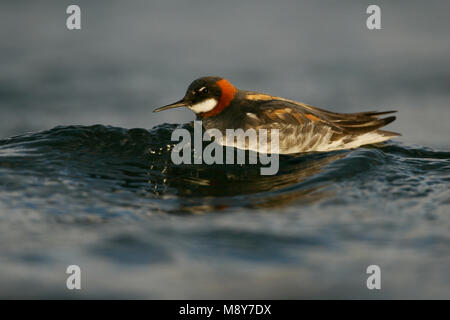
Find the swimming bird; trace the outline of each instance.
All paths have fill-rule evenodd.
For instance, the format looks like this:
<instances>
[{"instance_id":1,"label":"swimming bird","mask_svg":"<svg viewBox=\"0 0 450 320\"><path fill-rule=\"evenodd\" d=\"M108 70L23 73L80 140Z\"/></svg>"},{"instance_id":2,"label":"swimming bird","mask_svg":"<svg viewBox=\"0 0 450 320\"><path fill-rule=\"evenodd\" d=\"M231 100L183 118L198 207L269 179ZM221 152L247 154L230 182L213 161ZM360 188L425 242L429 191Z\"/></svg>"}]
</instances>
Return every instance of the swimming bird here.
<instances>
[{"instance_id":1,"label":"swimming bird","mask_svg":"<svg viewBox=\"0 0 450 320\"><path fill-rule=\"evenodd\" d=\"M224 78L208 76L196 79L189 86L184 97L180 101L155 109L154 112L180 107L187 107L196 114L197 120L201 120L205 129L218 129L224 137L220 144L235 146L234 140L230 143L225 137L227 129L240 129L244 130L253 129L257 132L261 129L271 130L278 129L279 137L279 154L286 154L317 151L317 152L356 148L364 145L382 142L400 135L401 134L379 129L395 120L396 116L380 117L397 111L372 111L353 113L338 113L329 111L296 101L253 91L239 90ZM255 148L247 144L245 149L255 150Z\"/></svg>"}]
</instances>

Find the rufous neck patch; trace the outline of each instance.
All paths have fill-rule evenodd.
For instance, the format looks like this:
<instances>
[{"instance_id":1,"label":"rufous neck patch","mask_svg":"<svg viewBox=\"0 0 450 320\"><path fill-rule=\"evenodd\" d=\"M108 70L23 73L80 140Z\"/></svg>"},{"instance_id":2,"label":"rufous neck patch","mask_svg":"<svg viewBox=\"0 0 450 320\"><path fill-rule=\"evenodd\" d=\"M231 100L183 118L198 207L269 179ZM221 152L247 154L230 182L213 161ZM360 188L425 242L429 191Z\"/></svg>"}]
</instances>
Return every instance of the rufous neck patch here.
<instances>
[{"instance_id":1,"label":"rufous neck patch","mask_svg":"<svg viewBox=\"0 0 450 320\"><path fill-rule=\"evenodd\" d=\"M228 107L230 103L233 99L238 90L227 80L226 79L222 79L216 82L216 84L220 87L221 91L221 96L219 101L215 108L208 112L200 114L203 117L210 117L218 114Z\"/></svg>"}]
</instances>

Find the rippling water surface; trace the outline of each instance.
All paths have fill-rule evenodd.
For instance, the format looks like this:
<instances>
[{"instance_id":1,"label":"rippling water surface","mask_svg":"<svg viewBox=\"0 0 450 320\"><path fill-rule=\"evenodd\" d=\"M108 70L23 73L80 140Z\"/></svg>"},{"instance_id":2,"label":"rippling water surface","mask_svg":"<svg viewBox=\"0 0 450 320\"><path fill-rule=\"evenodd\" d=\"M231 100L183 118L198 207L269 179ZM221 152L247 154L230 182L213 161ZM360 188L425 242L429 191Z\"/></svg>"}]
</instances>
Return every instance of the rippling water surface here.
<instances>
[{"instance_id":1,"label":"rippling water surface","mask_svg":"<svg viewBox=\"0 0 450 320\"><path fill-rule=\"evenodd\" d=\"M127 129L104 126L67 126L0 140L0 177L2 282L14 290L1 293L5 296L68 296L64 288L65 265L78 264L86 273L81 296L137 297L350 297L371 296L365 286L365 268L372 263L382 267L387 296L437 296L448 293L449 239L450 220L449 216L450 152L406 145L396 142L354 150L281 157L278 175L260 177L258 165L173 165L170 158L171 132L178 126L165 124L150 129ZM413 288L419 279L423 284L422 292L406 292L404 288Z\"/></svg>"},{"instance_id":2,"label":"rippling water surface","mask_svg":"<svg viewBox=\"0 0 450 320\"><path fill-rule=\"evenodd\" d=\"M382 30L366 29L367 3L359 1L307 0L210 1L142 0L76 0L82 11L82 30L70 31L65 27L66 7L73 2L50 0L44 2L0 1L0 209L0 298L21 298L450 298L450 105L450 1L376 1L381 8ZM203 75L223 76L240 89L264 92L339 112L398 110L397 119L385 129L403 134L389 143L352 150L281 157L278 175L261 177L258 165L174 165L170 159L171 133L179 125L188 127L194 117L191 111L178 109L154 114L153 108L179 100L192 80ZM82 291L66 290L66 267L74 263L82 267ZM366 268L373 264L381 266L382 290L368 290Z\"/></svg>"}]
</instances>

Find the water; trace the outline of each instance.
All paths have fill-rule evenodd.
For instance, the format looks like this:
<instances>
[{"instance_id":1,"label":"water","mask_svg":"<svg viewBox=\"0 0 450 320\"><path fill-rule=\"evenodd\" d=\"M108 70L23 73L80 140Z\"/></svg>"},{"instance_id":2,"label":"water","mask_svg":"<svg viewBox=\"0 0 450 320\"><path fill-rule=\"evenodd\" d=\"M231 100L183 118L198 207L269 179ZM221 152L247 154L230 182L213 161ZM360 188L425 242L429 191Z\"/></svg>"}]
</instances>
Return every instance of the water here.
<instances>
[{"instance_id":1,"label":"water","mask_svg":"<svg viewBox=\"0 0 450 320\"><path fill-rule=\"evenodd\" d=\"M232 4L198 0L189 5L168 1L133 1L133 5L117 1L81 1L83 30L69 33L64 27L65 2L51 1L37 5L3 1L0 6L0 154L0 298L441 298L450 298L450 203L449 84L450 74L448 19L448 2L381 2L383 30L374 32L365 29L365 5L357 2L343 6L334 2L282 1L277 8L270 2ZM384 144L343 151L280 157L280 172L274 176L261 176L258 165L174 166L170 160L171 132L179 125L187 126L194 116L188 111L179 110L153 114L152 108L178 100L191 80L204 74L225 76L240 88L266 92L341 112L398 109L398 119L386 128L403 134L398 138ZM66 268L73 263L82 269L82 291L66 290ZM382 290L376 291L366 289L366 268L373 263L382 269Z\"/></svg>"},{"instance_id":2,"label":"water","mask_svg":"<svg viewBox=\"0 0 450 320\"><path fill-rule=\"evenodd\" d=\"M170 134L177 126L165 124L151 129L127 129L99 125L58 127L44 132L21 135L0 141L0 187L2 251L2 286L17 289L27 286L27 292L2 293L6 295L69 295L63 289L64 265L79 264L87 275L83 294L93 297L107 295L146 297L216 297L225 296L314 297L322 292L327 296L352 297L362 294L370 296L364 289L364 266L374 263L382 266L387 296L393 295L389 288L403 292L405 285L414 287L418 277L432 275L438 279L427 280L423 288L428 296L448 293L445 281L449 258L449 213L450 152L403 145L397 142L354 150L282 157L278 175L261 177L257 165L180 166L172 164ZM345 294L341 290L349 287L353 290ZM30 278L40 286L29 285ZM271 291L271 286L279 286L279 290Z\"/></svg>"}]
</instances>

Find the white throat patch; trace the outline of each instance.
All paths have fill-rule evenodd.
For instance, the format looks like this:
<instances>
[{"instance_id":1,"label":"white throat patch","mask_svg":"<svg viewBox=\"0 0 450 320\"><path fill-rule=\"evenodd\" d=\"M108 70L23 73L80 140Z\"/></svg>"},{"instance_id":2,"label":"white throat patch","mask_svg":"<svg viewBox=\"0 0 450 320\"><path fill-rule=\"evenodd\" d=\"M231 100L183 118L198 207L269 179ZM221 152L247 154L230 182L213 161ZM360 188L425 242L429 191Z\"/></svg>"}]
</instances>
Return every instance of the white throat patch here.
<instances>
[{"instance_id":1,"label":"white throat patch","mask_svg":"<svg viewBox=\"0 0 450 320\"><path fill-rule=\"evenodd\" d=\"M216 99L212 98L211 98L190 106L190 109L196 113L203 113L211 111L216 106L218 102Z\"/></svg>"}]
</instances>

